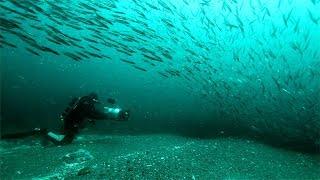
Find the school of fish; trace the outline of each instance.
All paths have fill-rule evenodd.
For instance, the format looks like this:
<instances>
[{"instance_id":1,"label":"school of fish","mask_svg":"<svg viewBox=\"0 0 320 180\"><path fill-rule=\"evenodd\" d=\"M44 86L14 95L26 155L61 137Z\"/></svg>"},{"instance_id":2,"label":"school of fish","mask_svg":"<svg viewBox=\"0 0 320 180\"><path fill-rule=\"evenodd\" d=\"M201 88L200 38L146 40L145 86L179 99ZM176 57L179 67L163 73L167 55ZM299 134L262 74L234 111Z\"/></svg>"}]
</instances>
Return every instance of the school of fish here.
<instances>
[{"instance_id":1,"label":"school of fish","mask_svg":"<svg viewBox=\"0 0 320 180\"><path fill-rule=\"evenodd\" d=\"M42 56L46 54L65 57L75 61L102 60L112 60L124 63L142 73L154 73L165 79L175 79L192 94L198 94L206 99L209 104L220 107L217 113L222 117L230 117L236 123L248 114L255 114L258 120L252 123L252 128L257 131L269 127L276 126L272 122L276 120L285 127L288 120L296 120L296 126L301 126L312 136L319 135L320 123L319 103L320 99L320 0L297 1L293 0L279 0L275 1L259 0L221 0L217 1L209 0L106 0L102 1L86 0L73 1L69 0L0 0L0 31L0 48L21 48L31 56ZM281 129L278 122L276 129Z\"/></svg>"}]
</instances>

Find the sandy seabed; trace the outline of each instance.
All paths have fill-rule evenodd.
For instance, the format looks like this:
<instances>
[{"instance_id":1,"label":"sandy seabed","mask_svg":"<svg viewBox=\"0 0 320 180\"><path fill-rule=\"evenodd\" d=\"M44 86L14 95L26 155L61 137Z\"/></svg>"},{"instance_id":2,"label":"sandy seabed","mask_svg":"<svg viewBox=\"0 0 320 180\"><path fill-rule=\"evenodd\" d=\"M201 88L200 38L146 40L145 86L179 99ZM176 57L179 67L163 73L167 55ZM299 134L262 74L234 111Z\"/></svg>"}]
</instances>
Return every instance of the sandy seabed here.
<instances>
[{"instance_id":1,"label":"sandy seabed","mask_svg":"<svg viewBox=\"0 0 320 180\"><path fill-rule=\"evenodd\" d=\"M1 180L10 179L320 179L320 155L316 154L308 154L280 149L256 142L251 140L230 138L206 139L196 139L163 134L130 136L131 135L102 135L82 134L75 140L73 144L65 146L41 145L40 140L35 138L11 141L0 141L1 147L0 151L1 159Z\"/></svg>"}]
</instances>

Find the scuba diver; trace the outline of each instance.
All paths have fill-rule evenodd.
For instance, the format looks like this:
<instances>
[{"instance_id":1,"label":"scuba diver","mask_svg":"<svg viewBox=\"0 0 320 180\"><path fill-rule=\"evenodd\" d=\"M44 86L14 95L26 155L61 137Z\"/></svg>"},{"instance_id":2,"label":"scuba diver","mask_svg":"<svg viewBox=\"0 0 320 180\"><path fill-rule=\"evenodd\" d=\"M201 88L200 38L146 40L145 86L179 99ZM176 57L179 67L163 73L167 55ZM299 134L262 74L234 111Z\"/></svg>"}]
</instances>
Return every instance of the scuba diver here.
<instances>
[{"instance_id":1,"label":"scuba diver","mask_svg":"<svg viewBox=\"0 0 320 180\"><path fill-rule=\"evenodd\" d=\"M65 110L60 117L63 122L62 134L56 134L52 132L48 132L47 129L43 129L37 128L30 132L18 133L7 135L0 137L4 139L14 138L18 138L35 135L39 134L43 136L48 140L52 142L56 145L63 145L72 143L76 135L80 129L84 128L85 122L93 123L97 120L106 120L123 121L127 121L129 117L129 111L121 108L115 107L106 107L99 101L96 93L91 93L88 95L84 96L73 99ZM115 100L110 98L109 97L108 101L111 105L115 105Z\"/></svg>"}]
</instances>

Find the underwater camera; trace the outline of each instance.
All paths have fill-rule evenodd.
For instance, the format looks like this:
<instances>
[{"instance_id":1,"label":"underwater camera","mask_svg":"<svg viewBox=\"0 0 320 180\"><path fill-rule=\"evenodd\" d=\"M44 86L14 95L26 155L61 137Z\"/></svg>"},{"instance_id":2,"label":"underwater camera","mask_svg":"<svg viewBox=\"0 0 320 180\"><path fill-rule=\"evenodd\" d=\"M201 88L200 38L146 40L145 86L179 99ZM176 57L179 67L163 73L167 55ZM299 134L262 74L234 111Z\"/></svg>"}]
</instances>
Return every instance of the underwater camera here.
<instances>
[{"instance_id":1,"label":"underwater camera","mask_svg":"<svg viewBox=\"0 0 320 180\"><path fill-rule=\"evenodd\" d=\"M120 108L116 107L104 107L104 113L108 115L107 116L118 121L127 121L130 115L130 114L129 110L124 110Z\"/></svg>"}]
</instances>

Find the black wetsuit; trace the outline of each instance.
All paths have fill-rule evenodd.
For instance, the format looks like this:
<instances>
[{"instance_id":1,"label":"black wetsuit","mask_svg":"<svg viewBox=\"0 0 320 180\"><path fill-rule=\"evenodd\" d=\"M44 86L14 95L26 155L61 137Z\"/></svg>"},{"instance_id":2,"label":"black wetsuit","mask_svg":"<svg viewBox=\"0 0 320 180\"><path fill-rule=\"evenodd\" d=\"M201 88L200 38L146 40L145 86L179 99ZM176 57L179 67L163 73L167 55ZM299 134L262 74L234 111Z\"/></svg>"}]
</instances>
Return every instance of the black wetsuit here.
<instances>
[{"instance_id":1,"label":"black wetsuit","mask_svg":"<svg viewBox=\"0 0 320 180\"><path fill-rule=\"evenodd\" d=\"M104 112L103 114L103 108L99 102L97 100L97 96L92 94L90 95L81 97L76 100L74 100L74 102L63 117L62 116L63 124L62 134L66 136L60 141L56 141L58 140L51 138L48 135L49 140L56 144L68 144L72 142L75 136L83 126L84 121L87 119L93 120L104 119L108 119L108 118Z\"/></svg>"},{"instance_id":2,"label":"black wetsuit","mask_svg":"<svg viewBox=\"0 0 320 180\"><path fill-rule=\"evenodd\" d=\"M39 134L45 136L45 138L57 145L69 144L74 140L75 136L83 126L87 119L92 122L95 120L114 120L114 117L110 116L110 118L107 113L104 112L104 108L103 104L99 103L97 95L94 93L89 94L89 95L73 99L72 101L66 109L61 117L63 121L62 133L64 136L62 140L59 140L51 134L47 132L47 129L41 129L37 128L31 131L27 132L17 133L2 135L1 138L8 139L22 138ZM121 114L124 115L124 113Z\"/></svg>"}]
</instances>

